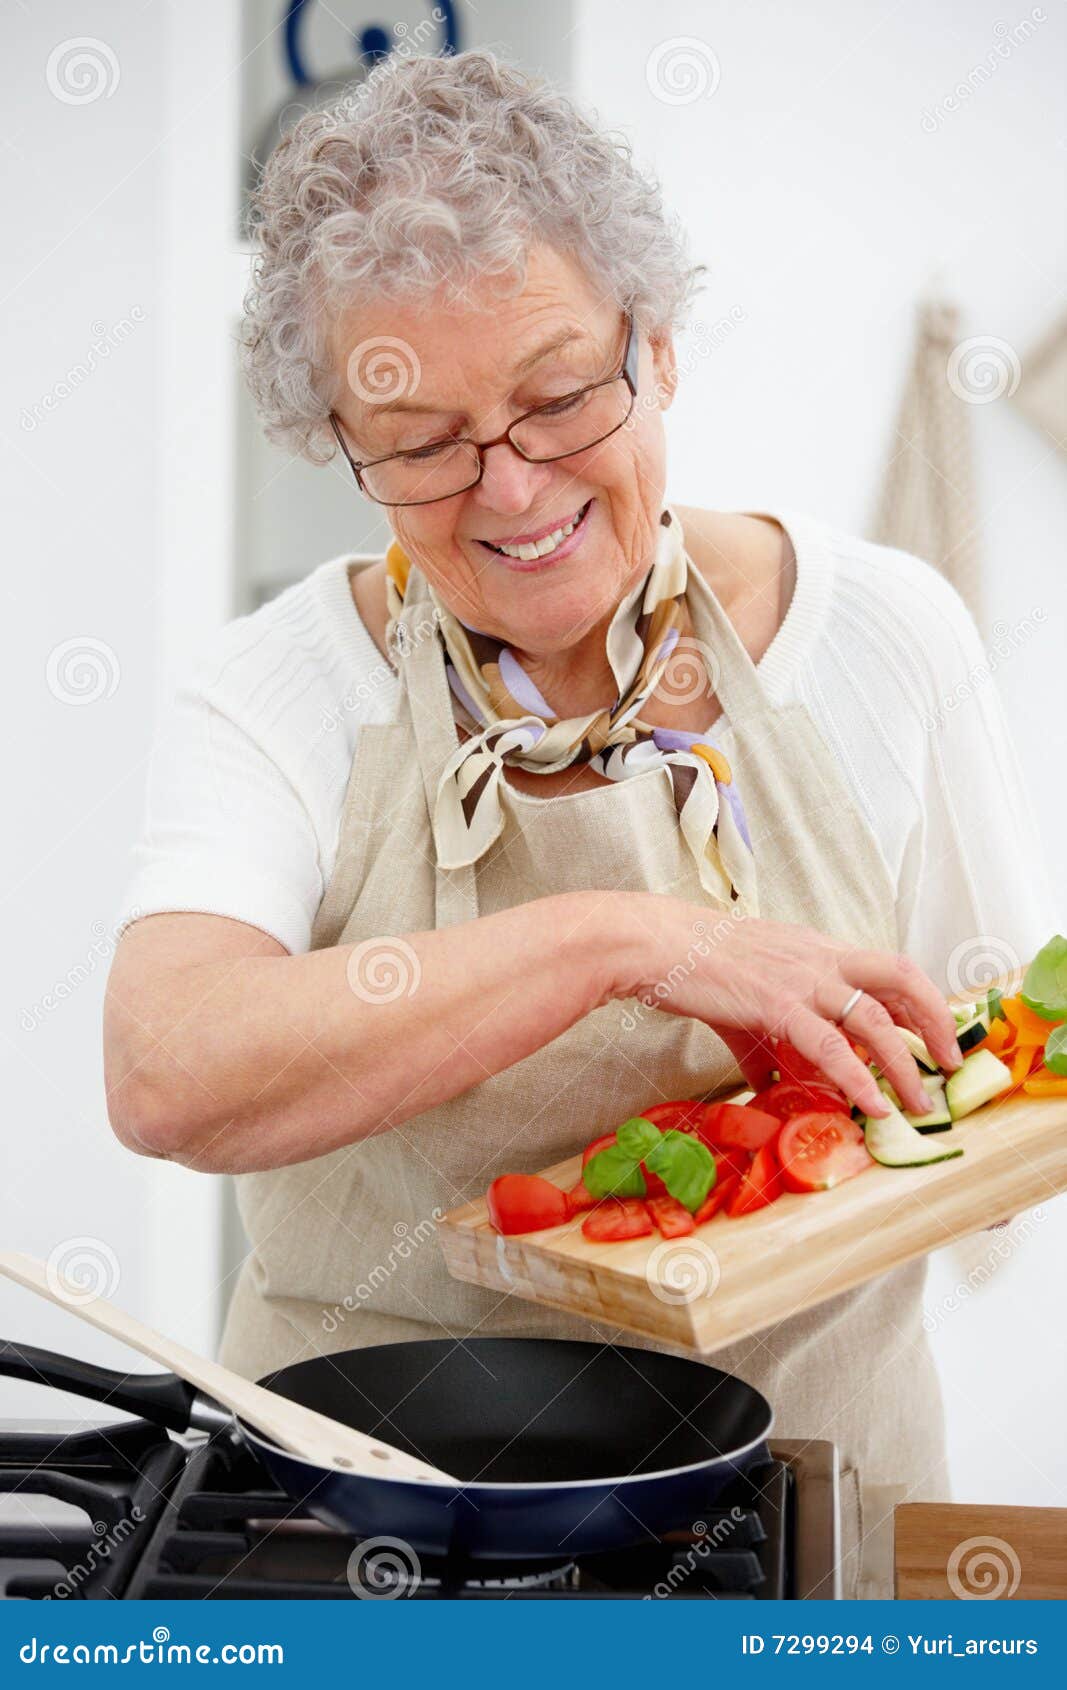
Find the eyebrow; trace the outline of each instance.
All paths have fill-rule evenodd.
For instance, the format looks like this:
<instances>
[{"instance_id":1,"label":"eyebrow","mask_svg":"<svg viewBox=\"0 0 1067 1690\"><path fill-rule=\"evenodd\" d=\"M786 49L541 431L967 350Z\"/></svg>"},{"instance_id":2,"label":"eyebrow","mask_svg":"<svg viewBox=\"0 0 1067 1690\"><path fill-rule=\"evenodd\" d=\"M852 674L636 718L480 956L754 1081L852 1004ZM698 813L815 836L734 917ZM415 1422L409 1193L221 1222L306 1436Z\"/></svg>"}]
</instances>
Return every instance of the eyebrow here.
<instances>
[{"instance_id":1,"label":"eyebrow","mask_svg":"<svg viewBox=\"0 0 1067 1690\"><path fill-rule=\"evenodd\" d=\"M553 353L577 341L585 341L587 337L578 330L571 328L560 331L516 364L511 372L513 377L520 377ZM450 415L450 408L398 398L377 404L373 403L365 404L364 409L369 417L376 417L384 414L400 412L415 414Z\"/></svg>"}]
</instances>

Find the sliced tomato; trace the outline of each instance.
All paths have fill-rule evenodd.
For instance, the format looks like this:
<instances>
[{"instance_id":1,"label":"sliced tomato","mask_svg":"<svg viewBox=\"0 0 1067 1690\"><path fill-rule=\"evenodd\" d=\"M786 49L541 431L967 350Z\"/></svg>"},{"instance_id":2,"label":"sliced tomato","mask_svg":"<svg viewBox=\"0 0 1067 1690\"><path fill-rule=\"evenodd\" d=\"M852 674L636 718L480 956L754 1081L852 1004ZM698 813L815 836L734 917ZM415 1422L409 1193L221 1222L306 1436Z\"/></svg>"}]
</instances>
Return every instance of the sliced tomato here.
<instances>
[{"instance_id":1,"label":"sliced tomato","mask_svg":"<svg viewBox=\"0 0 1067 1690\"><path fill-rule=\"evenodd\" d=\"M715 1214L727 1206L734 1192L740 1184L742 1176L736 1173L728 1173L717 1181L701 1207L697 1210L693 1218L697 1226L713 1218Z\"/></svg>"},{"instance_id":2,"label":"sliced tomato","mask_svg":"<svg viewBox=\"0 0 1067 1690\"><path fill-rule=\"evenodd\" d=\"M576 1214L593 1208L599 1200L586 1187L581 1179L566 1193L568 1204L568 1215L572 1216Z\"/></svg>"},{"instance_id":3,"label":"sliced tomato","mask_svg":"<svg viewBox=\"0 0 1067 1690\"><path fill-rule=\"evenodd\" d=\"M783 1124L777 1147L783 1182L789 1191L806 1192L826 1189L841 1183L875 1164L865 1145L863 1130L851 1117L837 1112L811 1111L794 1116Z\"/></svg>"},{"instance_id":4,"label":"sliced tomato","mask_svg":"<svg viewBox=\"0 0 1067 1690\"><path fill-rule=\"evenodd\" d=\"M781 1124L778 1116L754 1108L749 1104L742 1105L722 1103L715 1106L707 1124L707 1133L716 1146L724 1149L757 1150L777 1133Z\"/></svg>"},{"instance_id":5,"label":"sliced tomato","mask_svg":"<svg viewBox=\"0 0 1067 1690\"><path fill-rule=\"evenodd\" d=\"M727 1176L743 1177L751 1166L752 1153L739 1149L720 1150L716 1148L715 1152L717 1183Z\"/></svg>"},{"instance_id":6,"label":"sliced tomato","mask_svg":"<svg viewBox=\"0 0 1067 1690\"><path fill-rule=\"evenodd\" d=\"M671 1195L648 1198L647 1207L654 1223L664 1238L672 1238L686 1235L694 1231L696 1222L693 1215L686 1207Z\"/></svg>"},{"instance_id":7,"label":"sliced tomato","mask_svg":"<svg viewBox=\"0 0 1067 1690\"><path fill-rule=\"evenodd\" d=\"M783 1191L782 1174L773 1143L767 1142L757 1151L749 1171L740 1182L727 1207L727 1215L734 1217L751 1213L775 1201Z\"/></svg>"},{"instance_id":8,"label":"sliced tomato","mask_svg":"<svg viewBox=\"0 0 1067 1690\"><path fill-rule=\"evenodd\" d=\"M640 1111L641 1116L659 1127L663 1131L676 1130L699 1134L709 1106L696 1100L675 1100L653 1105Z\"/></svg>"},{"instance_id":9,"label":"sliced tomato","mask_svg":"<svg viewBox=\"0 0 1067 1690\"><path fill-rule=\"evenodd\" d=\"M568 1218L568 1198L565 1192L539 1175L508 1174L499 1177L491 1183L487 1195L490 1220L498 1232L509 1235L541 1230L561 1224Z\"/></svg>"},{"instance_id":10,"label":"sliced tomato","mask_svg":"<svg viewBox=\"0 0 1067 1690\"><path fill-rule=\"evenodd\" d=\"M655 1229L645 1201L635 1198L625 1199L607 1198L600 1201L586 1217L582 1224L583 1235L592 1242L614 1242L650 1235Z\"/></svg>"},{"instance_id":11,"label":"sliced tomato","mask_svg":"<svg viewBox=\"0 0 1067 1690\"><path fill-rule=\"evenodd\" d=\"M612 1131L601 1136L587 1145L582 1154L582 1166L585 1167L592 1157L604 1149L616 1143L616 1133ZM667 1195L667 1189L660 1177L650 1172L641 1164L646 1186L646 1196L660 1196Z\"/></svg>"},{"instance_id":12,"label":"sliced tomato","mask_svg":"<svg viewBox=\"0 0 1067 1690\"><path fill-rule=\"evenodd\" d=\"M800 1083L783 1079L771 1085L755 1095L745 1107L753 1108L775 1115L783 1121L795 1114L816 1110L831 1111L839 1110L847 1115L850 1111L850 1105L844 1093L828 1083L817 1084L813 1082Z\"/></svg>"}]
</instances>

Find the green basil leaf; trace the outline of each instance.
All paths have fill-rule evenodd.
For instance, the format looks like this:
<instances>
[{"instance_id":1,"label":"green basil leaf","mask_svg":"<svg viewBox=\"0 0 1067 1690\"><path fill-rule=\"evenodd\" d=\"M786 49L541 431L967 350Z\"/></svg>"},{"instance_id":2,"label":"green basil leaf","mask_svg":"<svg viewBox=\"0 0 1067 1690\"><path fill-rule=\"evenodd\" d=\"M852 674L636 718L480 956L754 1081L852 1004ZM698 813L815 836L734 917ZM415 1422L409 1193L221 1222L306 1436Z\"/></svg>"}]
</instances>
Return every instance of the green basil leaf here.
<instances>
[{"instance_id":1,"label":"green basil leaf","mask_svg":"<svg viewBox=\"0 0 1067 1690\"><path fill-rule=\"evenodd\" d=\"M1067 1025L1061 1024L1052 1029L1046 1041L1044 1052L1044 1066L1057 1075L1067 1077Z\"/></svg>"},{"instance_id":2,"label":"green basil leaf","mask_svg":"<svg viewBox=\"0 0 1067 1690\"><path fill-rule=\"evenodd\" d=\"M647 1168L661 1178L669 1193L693 1213L700 1207L716 1180L716 1160L705 1145L693 1135L671 1129L662 1135L660 1144L643 1157Z\"/></svg>"},{"instance_id":3,"label":"green basil leaf","mask_svg":"<svg viewBox=\"0 0 1067 1690\"><path fill-rule=\"evenodd\" d=\"M639 1161L617 1144L606 1147L591 1158L584 1168L582 1176L585 1187L593 1196L643 1197L646 1193L646 1184Z\"/></svg>"},{"instance_id":4,"label":"green basil leaf","mask_svg":"<svg viewBox=\"0 0 1067 1690\"><path fill-rule=\"evenodd\" d=\"M660 1129L653 1123L639 1116L628 1119L616 1131L616 1141L619 1147L626 1152L636 1161L643 1161L648 1153L660 1142L662 1135Z\"/></svg>"},{"instance_id":5,"label":"green basil leaf","mask_svg":"<svg viewBox=\"0 0 1067 1690\"><path fill-rule=\"evenodd\" d=\"M1056 934L1038 953L1027 969L1020 994L1024 1002L1040 1017L1051 1022L1067 1021L1067 938Z\"/></svg>"}]
</instances>

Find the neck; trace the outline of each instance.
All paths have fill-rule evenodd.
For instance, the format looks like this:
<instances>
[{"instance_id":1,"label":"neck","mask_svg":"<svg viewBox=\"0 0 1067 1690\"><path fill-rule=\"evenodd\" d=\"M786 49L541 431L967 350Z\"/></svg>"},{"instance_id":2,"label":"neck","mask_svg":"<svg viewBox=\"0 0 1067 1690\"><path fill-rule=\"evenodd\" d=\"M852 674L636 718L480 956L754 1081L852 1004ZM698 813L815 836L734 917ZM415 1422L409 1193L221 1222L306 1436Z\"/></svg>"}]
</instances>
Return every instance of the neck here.
<instances>
[{"instance_id":1,"label":"neck","mask_svg":"<svg viewBox=\"0 0 1067 1690\"><path fill-rule=\"evenodd\" d=\"M586 715L612 704L618 689L607 655L606 640L612 617L608 616L593 628L575 645L557 653L534 652L512 647L517 660L559 717Z\"/></svg>"}]
</instances>

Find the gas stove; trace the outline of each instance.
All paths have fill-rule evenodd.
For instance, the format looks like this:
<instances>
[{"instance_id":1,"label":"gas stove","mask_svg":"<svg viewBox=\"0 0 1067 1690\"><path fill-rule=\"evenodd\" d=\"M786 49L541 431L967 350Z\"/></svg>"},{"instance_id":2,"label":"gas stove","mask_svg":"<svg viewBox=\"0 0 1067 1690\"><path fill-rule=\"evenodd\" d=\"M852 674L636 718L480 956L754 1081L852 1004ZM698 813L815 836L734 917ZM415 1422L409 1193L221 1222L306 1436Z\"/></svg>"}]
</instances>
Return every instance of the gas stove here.
<instances>
[{"instance_id":1,"label":"gas stove","mask_svg":"<svg viewBox=\"0 0 1067 1690\"><path fill-rule=\"evenodd\" d=\"M769 1459L732 1482L702 1518L675 1532L633 1548L550 1563L494 1563L421 1560L400 1538L360 1539L323 1525L273 1484L252 1453L222 1430L211 1438L177 1438L139 1420L88 1426L38 1421L29 1426L0 1422L0 1595L12 1599L576 1599L643 1598L744 1600L839 1597L837 1450L826 1442L773 1441Z\"/></svg>"}]
</instances>

